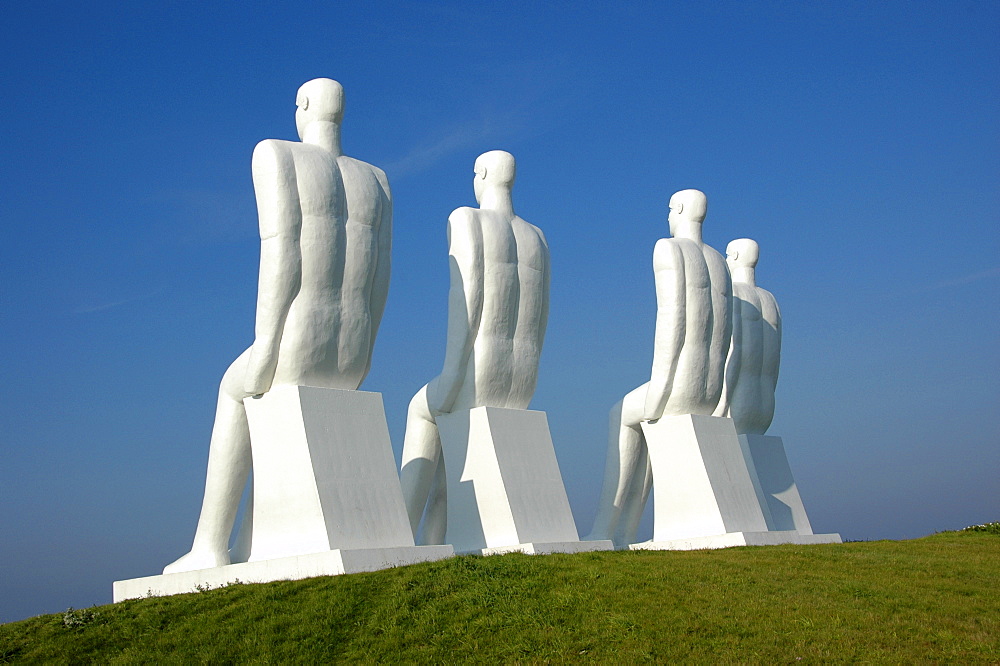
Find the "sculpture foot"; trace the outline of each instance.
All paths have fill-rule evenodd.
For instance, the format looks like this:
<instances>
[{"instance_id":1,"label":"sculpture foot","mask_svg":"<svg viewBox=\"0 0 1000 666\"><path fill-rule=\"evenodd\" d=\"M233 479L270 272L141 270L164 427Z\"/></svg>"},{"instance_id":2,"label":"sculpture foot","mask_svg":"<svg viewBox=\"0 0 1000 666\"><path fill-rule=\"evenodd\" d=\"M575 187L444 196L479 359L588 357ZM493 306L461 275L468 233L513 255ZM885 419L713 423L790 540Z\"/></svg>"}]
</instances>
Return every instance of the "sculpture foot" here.
<instances>
[{"instance_id":1,"label":"sculpture foot","mask_svg":"<svg viewBox=\"0 0 1000 666\"><path fill-rule=\"evenodd\" d=\"M219 552L206 552L192 551L165 567L163 571L164 574L177 573L220 567L230 564L230 560L227 550Z\"/></svg>"}]
</instances>

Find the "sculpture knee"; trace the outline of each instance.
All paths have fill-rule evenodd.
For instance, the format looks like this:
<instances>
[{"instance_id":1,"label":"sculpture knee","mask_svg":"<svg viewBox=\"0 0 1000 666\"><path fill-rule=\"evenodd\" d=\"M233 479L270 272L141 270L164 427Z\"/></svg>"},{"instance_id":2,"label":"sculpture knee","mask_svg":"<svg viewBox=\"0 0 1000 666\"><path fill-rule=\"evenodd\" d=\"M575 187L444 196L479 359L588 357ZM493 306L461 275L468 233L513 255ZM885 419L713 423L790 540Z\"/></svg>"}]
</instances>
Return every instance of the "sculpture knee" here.
<instances>
[{"instance_id":1,"label":"sculpture knee","mask_svg":"<svg viewBox=\"0 0 1000 666\"><path fill-rule=\"evenodd\" d=\"M220 399L224 396L236 402L241 403L244 397L246 397L245 382L246 370L249 358L250 350L248 347L227 369L220 383Z\"/></svg>"}]
</instances>

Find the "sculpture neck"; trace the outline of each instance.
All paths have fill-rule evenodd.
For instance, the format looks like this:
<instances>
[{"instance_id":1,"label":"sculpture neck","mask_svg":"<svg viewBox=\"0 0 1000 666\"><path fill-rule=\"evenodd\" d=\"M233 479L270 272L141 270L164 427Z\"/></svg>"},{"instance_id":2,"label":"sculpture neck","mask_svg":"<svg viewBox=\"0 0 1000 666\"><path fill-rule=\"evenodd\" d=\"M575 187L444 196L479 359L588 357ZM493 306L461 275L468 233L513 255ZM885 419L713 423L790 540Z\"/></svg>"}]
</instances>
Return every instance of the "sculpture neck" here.
<instances>
[{"instance_id":1,"label":"sculpture neck","mask_svg":"<svg viewBox=\"0 0 1000 666\"><path fill-rule=\"evenodd\" d=\"M331 121L317 121L310 122L305 128L302 139L303 143L316 145L332 153L337 157L342 155L340 136L340 125Z\"/></svg>"},{"instance_id":2,"label":"sculpture neck","mask_svg":"<svg viewBox=\"0 0 1000 666\"><path fill-rule=\"evenodd\" d=\"M492 187L484 190L481 197L480 206L481 210L493 210L508 216L514 217L511 193L509 189L498 187Z\"/></svg>"},{"instance_id":3,"label":"sculpture neck","mask_svg":"<svg viewBox=\"0 0 1000 666\"><path fill-rule=\"evenodd\" d=\"M702 223L689 220L679 220L672 232L673 238L681 238L691 240L702 244Z\"/></svg>"},{"instance_id":4,"label":"sculpture neck","mask_svg":"<svg viewBox=\"0 0 1000 666\"><path fill-rule=\"evenodd\" d=\"M733 283L744 283L754 287L756 287L755 278L755 269L752 267L741 266L743 267L730 267L730 271Z\"/></svg>"}]
</instances>

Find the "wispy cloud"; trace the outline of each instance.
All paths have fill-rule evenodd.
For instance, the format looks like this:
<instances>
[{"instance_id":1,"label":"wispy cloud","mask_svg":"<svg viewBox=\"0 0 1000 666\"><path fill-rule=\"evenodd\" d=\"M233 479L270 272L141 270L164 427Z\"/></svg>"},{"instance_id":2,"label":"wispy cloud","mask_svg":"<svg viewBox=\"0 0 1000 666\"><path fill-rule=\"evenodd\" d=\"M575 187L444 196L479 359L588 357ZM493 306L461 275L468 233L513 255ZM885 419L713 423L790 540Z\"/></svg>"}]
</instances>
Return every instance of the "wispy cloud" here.
<instances>
[{"instance_id":1,"label":"wispy cloud","mask_svg":"<svg viewBox=\"0 0 1000 666\"><path fill-rule=\"evenodd\" d=\"M476 122L468 122L455 127L443 135L428 140L411 149L406 155L384 166L385 170L395 177L399 177L416 173L428 168L444 157L458 151L482 144L484 140L490 139L494 133L488 120Z\"/></svg>"},{"instance_id":2,"label":"wispy cloud","mask_svg":"<svg viewBox=\"0 0 1000 666\"><path fill-rule=\"evenodd\" d=\"M161 293L164 289L160 288L147 293L129 297L119 300L82 304L72 310L72 314L87 314L109 310L131 303L148 299Z\"/></svg>"},{"instance_id":3,"label":"wispy cloud","mask_svg":"<svg viewBox=\"0 0 1000 666\"><path fill-rule=\"evenodd\" d=\"M171 213L173 223L169 230L171 236L180 243L197 245L238 241L256 237L258 233L257 214L252 186L248 184L244 188L220 189L183 189L163 190L156 195L155 201Z\"/></svg>"},{"instance_id":4,"label":"wispy cloud","mask_svg":"<svg viewBox=\"0 0 1000 666\"><path fill-rule=\"evenodd\" d=\"M930 286L933 289L940 289L968 284L991 278L1000 276L1000 266L982 271L938 282Z\"/></svg>"}]
</instances>

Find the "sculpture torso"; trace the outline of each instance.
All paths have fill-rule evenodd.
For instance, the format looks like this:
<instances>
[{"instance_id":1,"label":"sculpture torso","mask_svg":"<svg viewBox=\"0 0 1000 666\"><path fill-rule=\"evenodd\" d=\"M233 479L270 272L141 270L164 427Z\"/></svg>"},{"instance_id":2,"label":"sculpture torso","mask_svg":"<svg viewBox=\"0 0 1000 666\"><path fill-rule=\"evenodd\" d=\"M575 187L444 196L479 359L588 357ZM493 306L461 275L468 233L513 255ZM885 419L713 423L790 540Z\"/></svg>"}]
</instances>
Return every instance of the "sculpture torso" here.
<instances>
[{"instance_id":1,"label":"sculpture torso","mask_svg":"<svg viewBox=\"0 0 1000 666\"><path fill-rule=\"evenodd\" d=\"M737 321L734 336L731 366L735 366L736 372L726 381L736 381L730 392L730 415L733 419L738 433L763 434L769 426L773 418L775 403L774 397L779 367L781 336L781 326L780 313L773 295L768 291L744 282L734 282L734 317Z\"/></svg>"},{"instance_id":2,"label":"sculpture torso","mask_svg":"<svg viewBox=\"0 0 1000 666\"><path fill-rule=\"evenodd\" d=\"M384 174L374 167L309 144L272 140L266 142L274 151L282 168L276 176L286 181L285 215L301 215L298 244L301 258L301 282L284 322L273 385L290 384L355 390L367 374L377 328L385 301L385 293L373 293L373 281L380 262L389 263L388 248L380 247L379 238L382 225L389 225L390 197ZM255 169L255 185L259 176Z\"/></svg>"},{"instance_id":3,"label":"sculpture torso","mask_svg":"<svg viewBox=\"0 0 1000 666\"><path fill-rule=\"evenodd\" d=\"M713 414L722 392L726 360L730 345L732 328L732 286L725 260L718 252L703 243L685 238L660 239L654 250L654 270L656 274L658 298L657 339L654 351L654 369L649 391L666 391L665 405L660 416L691 414ZM673 368L672 372L657 373L657 364Z\"/></svg>"},{"instance_id":4,"label":"sculpture torso","mask_svg":"<svg viewBox=\"0 0 1000 666\"><path fill-rule=\"evenodd\" d=\"M539 360L547 322L549 254L547 245L539 229L516 216L510 217L497 211L465 208L455 212L460 215L467 215L481 233L483 268L483 296L482 313L471 356L453 410L484 406L523 409L529 405L536 386Z\"/></svg>"}]
</instances>

